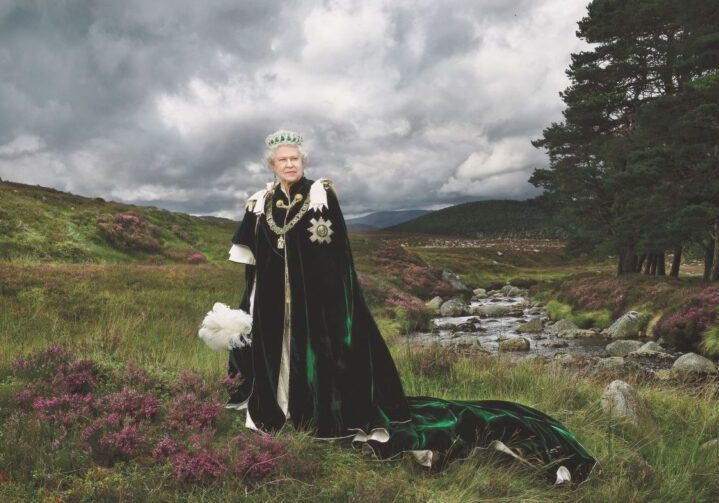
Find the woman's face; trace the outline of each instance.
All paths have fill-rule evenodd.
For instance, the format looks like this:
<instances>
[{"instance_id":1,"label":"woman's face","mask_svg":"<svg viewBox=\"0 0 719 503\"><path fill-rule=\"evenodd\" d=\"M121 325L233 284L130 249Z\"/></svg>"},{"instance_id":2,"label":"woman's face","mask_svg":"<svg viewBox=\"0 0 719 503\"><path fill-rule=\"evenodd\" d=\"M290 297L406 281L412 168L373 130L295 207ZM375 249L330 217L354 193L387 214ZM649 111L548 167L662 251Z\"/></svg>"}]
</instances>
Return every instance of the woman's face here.
<instances>
[{"instance_id":1,"label":"woman's face","mask_svg":"<svg viewBox=\"0 0 719 503\"><path fill-rule=\"evenodd\" d=\"M290 185L301 179L303 175L303 163L302 158L297 147L290 145L281 145L275 149L272 162L272 168L278 179L285 185Z\"/></svg>"}]
</instances>

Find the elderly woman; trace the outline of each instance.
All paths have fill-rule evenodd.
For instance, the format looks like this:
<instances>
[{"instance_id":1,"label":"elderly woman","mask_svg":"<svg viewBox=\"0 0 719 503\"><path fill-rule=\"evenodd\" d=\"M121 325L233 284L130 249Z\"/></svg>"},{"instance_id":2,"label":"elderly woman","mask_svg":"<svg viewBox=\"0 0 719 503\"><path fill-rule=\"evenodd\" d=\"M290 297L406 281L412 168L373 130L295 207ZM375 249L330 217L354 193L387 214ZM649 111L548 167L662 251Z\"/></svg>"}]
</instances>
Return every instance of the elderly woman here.
<instances>
[{"instance_id":1,"label":"elderly woman","mask_svg":"<svg viewBox=\"0 0 719 503\"><path fill-rule=\"evenodd\" d=\"M543 468L553 481L584 480L596 462L561 424L541 412L522 405L501 401L460 401L418 396L406 397L396 367L365 302L356 274L345 224L332 183L325 179L310 181L304 175L305 154L300 134L280 130L266 137L267 159L277 180L249 198L243 220L233 238L229 260L246 264L246 287L241 307L253 315L251 346L230 352L230 374L241 372L245 385L232 397L228 407L247 408L246 427L265 432L280 430L288 421L319 439L347 438L355 445L369 445L380 459L387 459L407 451L422 465L437 469L453 458L466 457L474 447L491 447Z\"/></svg>"}]
</instances>

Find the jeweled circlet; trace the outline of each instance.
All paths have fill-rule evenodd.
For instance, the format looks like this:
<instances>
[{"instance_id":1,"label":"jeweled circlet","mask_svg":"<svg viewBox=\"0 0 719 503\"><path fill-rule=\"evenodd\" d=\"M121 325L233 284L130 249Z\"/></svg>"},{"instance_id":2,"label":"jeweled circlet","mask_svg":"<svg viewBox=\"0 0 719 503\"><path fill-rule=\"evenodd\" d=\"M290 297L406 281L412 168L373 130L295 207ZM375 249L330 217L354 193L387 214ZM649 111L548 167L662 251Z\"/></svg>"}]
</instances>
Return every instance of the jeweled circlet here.
<instances>
[{"instance_id":1,"label":"jeweled circlet","mask_svg":"<svg viewBox=\"0 0 719 503\"><path fill-rule=\"evenodd\" d=\"M280 227L276 224L272 215L271 201L272 199L271 195L265 199L267 199L265 210L266 219L269 227L273 232L279 236L277 244L278 249L283 249L285 242L284 236L286 232L293 228L307 211L309 207L310 198L306 198L305 201L295 216L288 222L284 226ZM287 208L287 211L297 202L301 200L296 198Z\"/></svg>"}]
</instances>

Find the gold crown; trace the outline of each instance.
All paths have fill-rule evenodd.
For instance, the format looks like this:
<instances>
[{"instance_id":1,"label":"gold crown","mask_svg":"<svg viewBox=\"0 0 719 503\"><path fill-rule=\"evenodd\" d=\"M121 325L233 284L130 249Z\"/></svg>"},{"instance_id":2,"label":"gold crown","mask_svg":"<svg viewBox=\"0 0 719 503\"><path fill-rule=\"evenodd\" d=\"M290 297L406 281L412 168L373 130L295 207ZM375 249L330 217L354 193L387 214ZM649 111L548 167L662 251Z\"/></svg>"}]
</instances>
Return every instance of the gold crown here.
<instances>
[{"instance_id":1,"label":"gold crown","mask_svg":"<svg viewBox=\"0 0 719 503\"><path fill-rule=\"evenodd\" d=\"M302 136L297 133L285 130L279 130L267 136L265 140L265 145L269 148L282 144L287 144L302 145L303 140Z\"/></svg>"}]
</instances>

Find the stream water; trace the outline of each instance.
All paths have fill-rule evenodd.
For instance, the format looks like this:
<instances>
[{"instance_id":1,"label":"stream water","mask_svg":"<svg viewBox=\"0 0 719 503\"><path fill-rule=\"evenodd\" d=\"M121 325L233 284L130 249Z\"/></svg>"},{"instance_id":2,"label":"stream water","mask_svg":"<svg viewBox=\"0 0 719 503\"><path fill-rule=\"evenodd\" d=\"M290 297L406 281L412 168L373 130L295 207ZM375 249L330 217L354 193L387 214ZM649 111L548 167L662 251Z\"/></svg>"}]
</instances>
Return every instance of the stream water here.
<instances>
[{"instance_id":1,"label":"stream water","mask_svg":"<svg viewBox=\"0 0 719 503\"><path fill-rule=\"evenodd\" d=\"M549 328L544 327L541 332L521 333L516 329L522 324L537 318L544 322L549 318L542 307L534 305L522 296L497 296L472 300L470 310L479 314L466 316L448 317L436 317L431 320L432 331L412 334L409 336L413 344L439 344L448 348L485 350L496 355L499 349L499 342L505 339L525 337L529 342L529 351L502 351L502 353L515 358L521 358L529 354L536 354L546 357L552 357L558 353L566 353L602 357L607 355L605 347L610 341L600 335L593 337L572 339L558 338Z\"/></svg>"}]
</instances>

